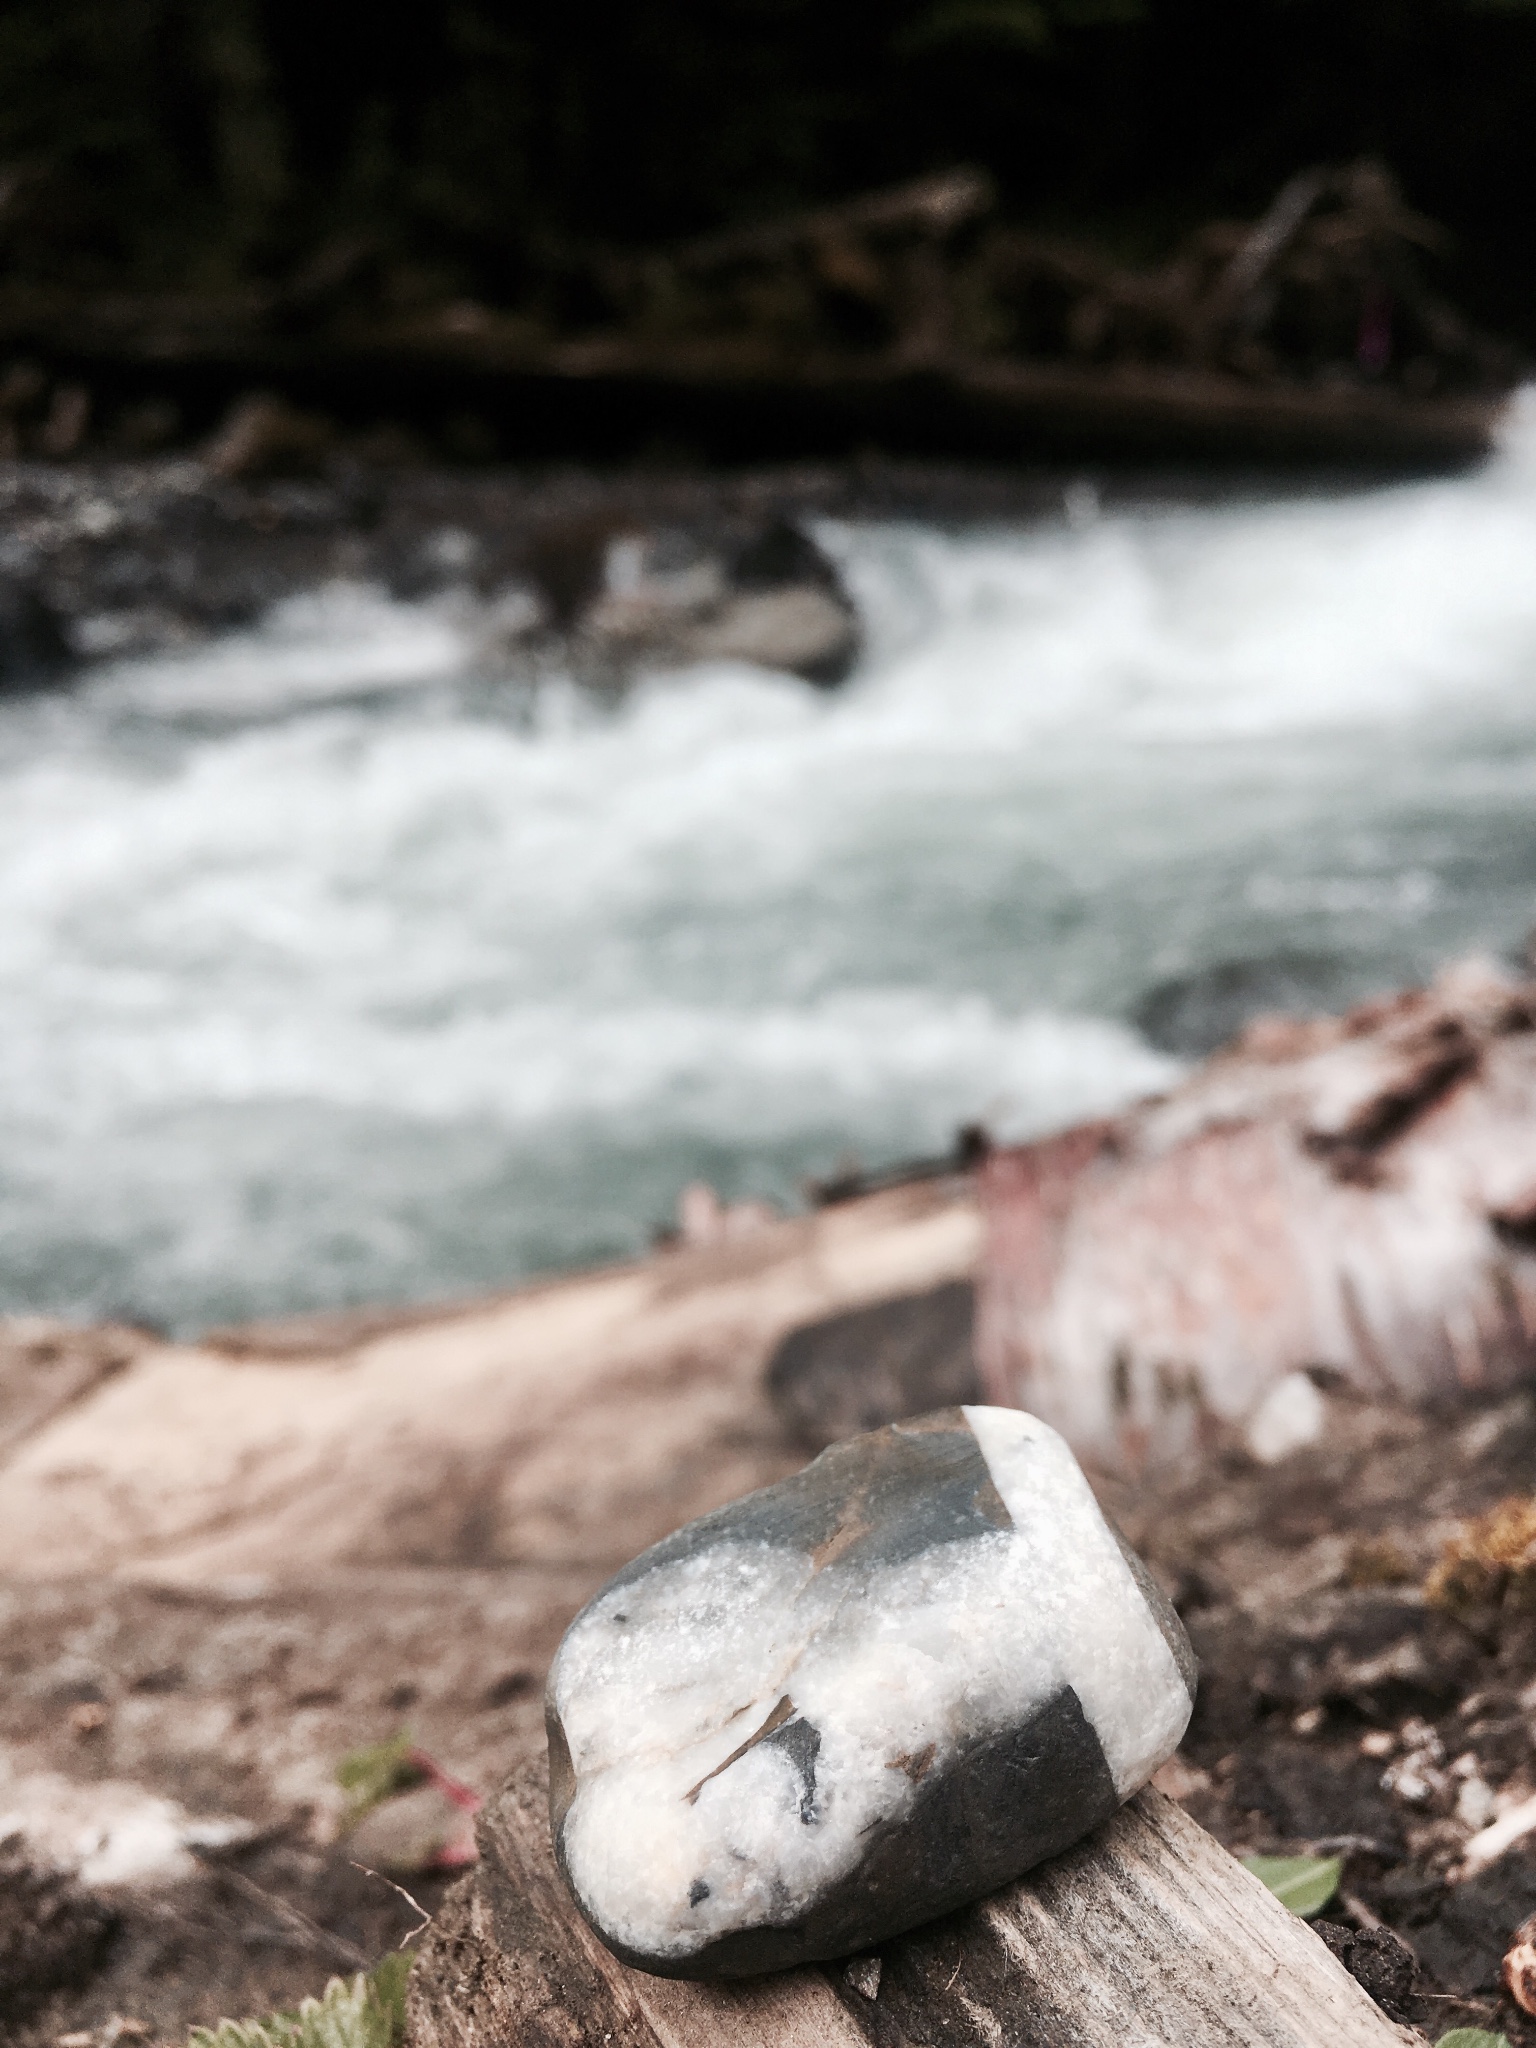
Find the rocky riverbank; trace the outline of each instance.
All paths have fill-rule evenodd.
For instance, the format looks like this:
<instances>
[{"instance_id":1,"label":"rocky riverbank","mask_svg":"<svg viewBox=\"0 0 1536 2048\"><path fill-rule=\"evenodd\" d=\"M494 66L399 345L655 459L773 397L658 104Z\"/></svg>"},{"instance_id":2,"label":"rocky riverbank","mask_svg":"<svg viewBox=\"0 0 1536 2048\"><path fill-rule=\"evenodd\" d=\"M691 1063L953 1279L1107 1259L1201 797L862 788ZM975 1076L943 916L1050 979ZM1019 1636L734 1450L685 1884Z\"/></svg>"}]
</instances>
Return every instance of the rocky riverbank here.
<instances>
[{"instance_id":1,"label":"rocky riverbank","mask_svg":"<svg viewBox=\"0 0 1536 2048\"><path fill-rule=\"evenodd\" d=\"M435 465L363 439L318 445L306 437L304 416L275 398L239 404L216 435L192 456L0 462L0 695L61 687L105 660L172 654L256 621L285 601L327 585L365 586L401 600L448 604L479 646L487 673L537 675L558 668L607 693L643 666L736 658L835 686L857 658L865 632L852 596L814 534L818 519L895 520L959 527L1092 519L1102 509L1203 502L1260 491L1280 495L1345 480L1317 469L1302 478L1204 469L1084 471L1041 464L1016 468L883 458L729 471L680 466L497 468Z\"/></svg>"},{"instance_id":2,"label":"rocky riverbank","mask_svg":"<svg viewBox=\"0 0 1536 2048\"><path fill-rule=\"evenodd\" d=\"M450 603L471 627L488 671L536 674L558 666L609 692L642 665L729 658L800 673L822 687L840 682L857 655L863 630L850 594L812 532L817 518L886 518L959 525L1072 517L1081 504L1167 502L1232 487L1232 480L1123 471L1100 483L1048 466L1019 470L880 460L728 472L681 468L511 470L436 466L362 444L318 449L303 437L303 418L279 400L242 405L199 455L122 460L0 461L0 694L60 687L103 660L170 654L254 621L284 601L329 584L365 585L403 600Z\"/></svg>"},{"instance_id":3,"label":"rocky riverbank","mask_svg":"<svg viewBox=\"0 0 1536 2048\"><path fill-rule=\"evenodd\" d=\"M64 2034L180 2045L187 2024L289 2003L405 1938L420 1918L382 1879L354 1868L335 1768L348 1753L408 1731L457 1780L487 1795L542 1742L542 1675L568 1618L619 1563L682 1520L794 1468L804 1453L772 1389L772 1361L795 1330L906 1295L962 1286L975 1267L981 1227L968 1176L958 1174L451 1311L306 1320L224 1333L196 1347L13 1322L0 1361L9 1422L0 1527L5 1672L0 1720L9 1881L48 1936L0 1950L10 2040L38 2048ZM1424 1418L1339 1387L1322 1438L1266 1468L1233 1449L1196 1472L1105 1483L1104 1499L1176 1597L1203 1663L1197 1717L1163 1784L1233 1849L1341 1855L1344 1879L1321 1924L1325 1938L1383 2002L1436 2037L1454 2017L1536 2037L1497 1982L1507 1940L1536 1903L1536 1857L1519 1819L1536 1792L1535 1649L1519 1583L1479 1566L1482 1514L1528 1489L1536 1410L1530 1393L1464 1399L1454 1419ZM444 1898L447 1873L404 1878L425 1912Z\"/></svg>"},{"instance_id":4,"label":"rocky riverbank","mask_svg":"<svg viewBox=\"0 0 1536 2048\"><path fill-rule=\"evenodd\" d=\"M960 496L959 480L942 476L861 480L847 472L807 471L744 477L478 473L340 459L293 468L282 457L285 410L275 405L245 415L251 443L241 461L163 459L138 463L0 465L0 689L47 688L101 658L162 654L251 621L283 600L327 584L367 585L401 598L456 603L492 668L562 665L609 690L640 664L731 658L800 673L823 686L841 680L858 652L861 629L848 593L806 526L815 515L868 500ZM1037 503L1051 494L1038 486L1011 495Z\"/></svg>"}]
</instances>

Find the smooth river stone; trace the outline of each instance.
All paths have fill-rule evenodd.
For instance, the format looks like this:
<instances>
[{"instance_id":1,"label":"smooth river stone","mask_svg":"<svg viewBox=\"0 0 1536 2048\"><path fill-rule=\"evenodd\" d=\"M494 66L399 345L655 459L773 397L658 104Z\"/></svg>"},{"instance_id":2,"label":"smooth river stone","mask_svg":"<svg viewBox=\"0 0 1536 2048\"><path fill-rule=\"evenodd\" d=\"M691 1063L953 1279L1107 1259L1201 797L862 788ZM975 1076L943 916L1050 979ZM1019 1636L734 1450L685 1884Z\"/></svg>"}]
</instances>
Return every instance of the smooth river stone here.
<instances>
[{"instance_id":1,"label":"smooth river stone","mask_svg":"<svg viewBox=\"0 0 1536 2048\"><path fill-rule=\"evenodd\" d=\"M624 1961L661 1975L733 1977L865 1949L996 1888L1084 1835L1141 1787L1177 1746L1192 1712L1195 1660L1172 1607L1102 1513L1063 1439L1025 1412L971 1406L896 1424L831 1447L801 1473L694 1522L634 1560L571 1623L551 1671L548 1699L552 1826L557 1857L583 1914Z\"/></svg>"}]
</instances>

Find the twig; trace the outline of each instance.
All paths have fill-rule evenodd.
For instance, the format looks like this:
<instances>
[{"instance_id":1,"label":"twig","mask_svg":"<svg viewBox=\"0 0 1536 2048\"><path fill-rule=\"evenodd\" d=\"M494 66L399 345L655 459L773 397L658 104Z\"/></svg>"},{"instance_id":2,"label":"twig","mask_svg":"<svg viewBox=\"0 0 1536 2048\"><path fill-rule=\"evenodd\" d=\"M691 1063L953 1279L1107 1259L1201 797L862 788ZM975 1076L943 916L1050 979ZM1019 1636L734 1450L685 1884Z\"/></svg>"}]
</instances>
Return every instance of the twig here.
<instances>
[{"instance_id":1,"label":"twig","mask_svg":"<svg viewBox=\"0 0 1536 2048\"><path fill-rule=\"evenodd\" d=\"M406 1933L395 1946L403 1949L407 1943L417 1937L431 1921L433 1916L401 1885L379 1872L349 1858L350 1866L365 1875L383 1882L399 1895L420 1917L420 1924Z\"/></svg>"},{"instance_id":2,"label":"twig","mask_svg":"<svg viewBox=\"0 0 1536 2048\"><path fill-rule=\"evenodd\" d=\"M1340 1903L1346 1913L1362 1931L1373 1932L1381 1929L1387 1924L1359 1898L1349 1892L1340 1892Z\"/></svg>"},{"instance_id":3,"label":"twig","mask_svg":"<svg viewBox=\"0 0 1536 2048\"><path fill-rule=\"evenodd\" d=\"M1466 1842L1461 1865L1451 1875L1451 1882L1461 1882L1477 1875L1496 1861L1510 1848L1536 1830L1536 1795L1512 1807Z\"/></svg>"},{"instance_id":4,"label":"twig","mask_svg":"<svg viewBox=\"0 0 1536 2048\"><path fill-rule=\"evenodd\" d=\"M1346 1833L1316 1838L1307 1843L1308 1853L1320 1856L1333 1855L1366 1854L1390 1860L1393 1853L1387 1845L1370 1836Z\"/></svg>"},{"instance_id":5,"label":"twig","mask_svg":"<svg viewBox=\"0 0 1536 2048\"><path fill-rule=\"evenodd\" d=\"M244 1896L303 1934L311 1945L323 1952L328 1952L351 1969L366 1971L371 1967L369 1958L353 1943L321 1926L287 1901L267 1890L237 1870L227 1866L216 1866L219 1876Z\"/></svg>"}]
</instances>

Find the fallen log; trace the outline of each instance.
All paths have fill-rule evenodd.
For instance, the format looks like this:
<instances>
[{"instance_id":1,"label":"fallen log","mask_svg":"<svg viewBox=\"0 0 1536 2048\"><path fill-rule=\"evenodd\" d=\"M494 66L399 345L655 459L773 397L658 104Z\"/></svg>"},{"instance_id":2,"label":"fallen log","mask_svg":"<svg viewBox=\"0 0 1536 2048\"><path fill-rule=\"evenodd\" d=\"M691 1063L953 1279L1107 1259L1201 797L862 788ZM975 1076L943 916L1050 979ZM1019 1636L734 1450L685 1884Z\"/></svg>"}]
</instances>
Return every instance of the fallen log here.
<instances>
[{"instance_id":1,"label":"fallen log","mask_svg":"<svg viewBox=\"0 0 1536 2048\"><path fill-rule=\"evenodd\" d=\"M0 300L0 350L39 356L57 376L108 395L114 405L176 389L190 418L218 412L255 387L270 387L350 425L433 416L447 405L472 408L496 448L523 459L575 453L609 459L664 431L713 459L758 460L793 454L839 456L870 441L903 453L1013 460L1205 460L1285 464L1342 462L1409 469L1469 463L1491 452L1508 390L1416 394L1393 387L1349 382L1252 382L1219 369L1129 361L1100 364L953 351L939 361L811 347L786 350L732 337L649 342L618 333L540 345L518 316L458 305L414 322L367 320L314 337L291 337L233 319L196 321L148 305L119 320L67 301L46 307Z\"/></svg>"},{"instance_id":2,"label":"fallen log","mask_svg":"<svg viewBox=\"0 0 1536 2048\"><path fill-rule=\"evenodd\" d=\"M346 1563L539 1567L588 1575L574 1605L624 1561L681 1523L798 1465L760 1383L765 1359L790 1327L916 1287L933 1287L970 1273L980 1232L967 1185L956 1181L895 1190L764 1228L751 1237L529 1286L508 1297L453 1306L431 1321L392 1313L216 1333L212 1346L148 1344L123 1371L0 1449L0 1571L32 1576L109 1570L202 1585L253 1574L306 1577ZM7 1363L0 1329L0 1428L6 1423Z\"/></svg>"},{"instance_id":3,"label":"fallen log","mask_svg":"<svg viewBox=\"0 0 1536 2048\"><path fill-rule=\"evenodd\" d=\"M1536 1368L1536 984L1475 961L1450 970L1430 988L1363 1005L1338 1019L1260 1018L1174 1090L1117 1118L990 1156L979 1177L988 1235L978 1286L975 1351L987 1400L1025 1406L1061 1431L1081 1457L1105 1471L1134 1472L1244 1437L1261 1458L1303 1441L1322 1413L1312 1382L1336 1381L1373 1400L1429 1405L1516 1385Z\"/></svg>"},{"instance_id":4,"label":"fallen log","mask_svg":"<svg viewBox=\"0 0 1536 2048\"><path fill-rule=\"evenodd\" d=\"M1185 459L1435 466L1485 455L1520 365L1420 282L1416 255L1435 233L1403 206L1383 169L1367 164L1294 178L1259 224L1212 222L1158 269L1130 269L1099 252L993 221L988 181L966 170L663 250L561 252L544 284L515 307L457 299L400 307L369 292L370 265L356 249L281 286L208 294L93 293L10 280L0 294L0 453L75 454L91 431L126 449L171 399L198 429L256 385L354 426L455 415L473 457L622 456L662 435L719 460L834 453L866 446L1003 459ZM323 422L289 408L287 457L297 462Z\"/></svg>"},{"instance_id":5,"label":"fallen log","mask_svg":"<svg viewBox=\"0 0 1536 2048\"><path fill-rule=\"evenodd\" d=\"M1165 2043L1214 2048L1382 2048L1419 2038L1388 2020L1321 1941L1170 1800L1150 1788L1077 1847L977 1905L888 1943L879 1954L727 1984L660 1979L619 1964L577 1916L555 1868L549 1844L546 1770L541 1756L520 1767L480 1820L481 1866L445 1902L411 1975L409 2048L731 2048L909 2048L937 2041L968 2048L1118 2048Z\"/></svg>"}]
</instances>

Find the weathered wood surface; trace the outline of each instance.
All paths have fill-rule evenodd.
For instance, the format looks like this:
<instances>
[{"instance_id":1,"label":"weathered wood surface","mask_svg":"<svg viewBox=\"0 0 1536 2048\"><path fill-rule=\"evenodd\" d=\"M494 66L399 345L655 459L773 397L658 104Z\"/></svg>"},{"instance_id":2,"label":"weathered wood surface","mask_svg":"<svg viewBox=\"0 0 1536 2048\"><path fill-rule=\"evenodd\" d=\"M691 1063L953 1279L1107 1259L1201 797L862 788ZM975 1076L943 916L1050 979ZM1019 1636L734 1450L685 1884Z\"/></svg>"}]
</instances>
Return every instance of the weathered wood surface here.
<instances>
[{"instance_id":1,"label":"weathered wood surface","mask_svg":"<svg viewBox=\"0 0 1536 2048\"><path fill-rule=\"evenodd\" d=\"M157 1341L150 1333L115 1323L81 1327L43 1316L0 1317L0 1459L128 1365L137 1354L150 1348Z\"/></svg>"},{"instance_id":2,"label":"weathered wood surface","mask_svg":"<svg viewBox=\"0 0 1536 2048\"><path fill-rule=\"evenodd\" d=\"M1452 968L1431 988L1364 1005L1338 1019L1261 1018L1172 1092L1117 1118L991 1157L980 1181L989 1234L977 1291L976 1357L988 1400L1027 1407L1062 1431L1082 1458L1123 1474L1213 1448L1226 1432L1250 1430L1263 1403L1292 1374L1324 1368L1373 1401L1430 1402L1512 1386L1536 1371L1536 984L1485 962Z\"/></svg>"},{"instance_id":3,"label":"weathered wood surface","mask_svg":"<svg viewBox=\"0 0 1536 2048\"><path fill-rule=\"evenodd\" d=\"M761 1383L766 1357L795 1324L971 1273L980 1229L967 1181L901 1188L819 1214L768 1224L744 1239L537 1284L418 1323L413 1317L264 1326L238 1351L227 1332L210 1348L149 1342L123 1370L0 1452L0 1571L38 1577L106 1571L193 1586L258 1577L277 1582L349 1567L504 1566L578 1574L589 1592L631 1556L687 1520L797 1467L803 1454L787 1442Z\"/></svg>"},{"instance_id":4,"label":"weathered wood surface","mask_svg":"<svg viewBox=\"0 0 1536 2048\"><path fill-rule=\"evenodd\" d=\"M976 1906L892 1942L873 1958L719 1985L657 1979L616 1962L576 1914L555 1870L549 1844L543 1759L527 1761L481 1818L482 1866L450 1898L426 1939L411 1981L409 2048L931 2048L1286 2048L1390 2048L1419 2038L1388 2020L1316 1937L1175 1805L1151 1788L1076 1849Z\"/></svg>"}]
</instances>

